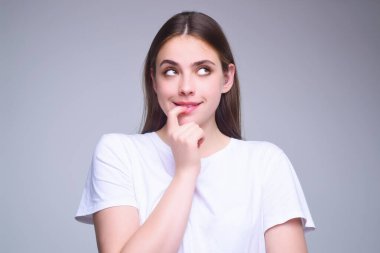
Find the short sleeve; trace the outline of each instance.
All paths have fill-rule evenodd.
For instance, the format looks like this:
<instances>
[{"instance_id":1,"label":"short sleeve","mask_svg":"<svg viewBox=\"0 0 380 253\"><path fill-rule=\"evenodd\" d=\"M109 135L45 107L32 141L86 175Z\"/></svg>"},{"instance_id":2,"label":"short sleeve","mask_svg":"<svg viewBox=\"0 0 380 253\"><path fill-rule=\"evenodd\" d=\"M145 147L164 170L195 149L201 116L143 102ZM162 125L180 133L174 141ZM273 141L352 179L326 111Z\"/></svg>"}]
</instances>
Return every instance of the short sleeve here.
<instances>
[{"instance_id":1,"label":"short sleeve","mask_svg":"<svg viewBox=\"0 0 380 253\"><path fill-rule=\"evenodd\" d=\"M127 151L126 144L121 142L119 134L108 134L103 136L102 137L96 147L86 181L79 207L75 217L80 222L91 224L93 223L92 215L96 212L109 207L127 205L137 207L134 191L130 161Z\"/></svg>"},{"instance_id":2,"label":"short sleeve","mask_svg":"<svg viewBox=\"0 0 380 253\"><path fill-rule=\"evenodd\" d=\"M304 194L297 176L290 161L283 151L276 146L272 145L271 148L269 158L264 177L263 190L263 219L264 231L276 225L284 223L289 220L295 218L301 218L305 231L315 230L315 226L310 213Z\"/></svg>"}]
</instances>

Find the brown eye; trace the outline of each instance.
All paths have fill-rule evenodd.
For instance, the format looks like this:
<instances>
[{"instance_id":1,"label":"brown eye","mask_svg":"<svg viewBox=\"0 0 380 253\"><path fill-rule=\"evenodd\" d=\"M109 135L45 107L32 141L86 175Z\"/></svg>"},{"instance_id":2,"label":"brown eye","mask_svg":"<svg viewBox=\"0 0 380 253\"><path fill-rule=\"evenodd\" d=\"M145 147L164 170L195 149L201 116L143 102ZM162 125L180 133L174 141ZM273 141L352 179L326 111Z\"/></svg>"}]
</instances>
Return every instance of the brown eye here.
<instances>
[{"instance_id":1,"label":"brown eye","mask_svg":"<svg viewBox=\"0 0 380 253\"><path fill-rule=\"evenodd\" d=\"M169 76L173 76L177 74L177 72L173 69L169 69L164 71L164 75Z\"/></svg>"},{"instance_id":2,"label":"brown eye","mask_svg":"<svg viewBox=\"0 0 380 253\"><path fill-rule=\"evenodd\" d=\"M205 67L200 67L202 68L199 68L197 72L199 74L197 75L203 76L207 75L211 72L210 71L209 69Z\"/></svg>"}]
</instances>

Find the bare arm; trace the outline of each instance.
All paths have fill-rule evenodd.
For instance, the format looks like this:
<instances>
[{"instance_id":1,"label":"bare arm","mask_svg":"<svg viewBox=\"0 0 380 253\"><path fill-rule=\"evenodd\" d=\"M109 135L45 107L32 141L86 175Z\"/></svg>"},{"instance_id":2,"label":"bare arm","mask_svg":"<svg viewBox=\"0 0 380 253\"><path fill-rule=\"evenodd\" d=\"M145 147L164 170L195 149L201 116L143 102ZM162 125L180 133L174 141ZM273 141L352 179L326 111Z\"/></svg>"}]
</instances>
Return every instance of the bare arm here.
<instances>
[{"instance_id":1,"label":"bare arm","mask_svg":"<svg viewBox=\"0 0 380 253\"><path fill-rule=\"evenodd\" d=\"M99 212L94 215L94 221L99 251L103 253L124 252L176 252L182 239L183 234L187 223L195 184L186 178L175 177L159 203L147 220L142 226L139 226L139 219L137 209L133 207L115 207L106 209Z\"/></svg>"},{"instance_id":2,"label":"bare arm","mask_svg":"<svg viewBox=\"0 0 380 253\"><path fill-rule=\"evenodd\" d=\"M304 237L304 233L300 219L296 218L279 225L277 225L267 230L265 234L266 250L267 253L307 253L307 249L306 242Z\"/></svg>"},{"instance_id":3,"label":"bare arm","mask_svg":"<svg viewBox=\"0 0 380 253\"><path fill-rule=\"evenodd\" d=\"M94 214L94 219L95 229L99 251L104 253L151 252L177 252L183 236L187 223L191 207L196 181L200 168L200 159L198 143L203 137L203 131L195 124L178 125L178 115L187 108L178 107L169 112L168 119L168 127L172 149L176 165L176 173L166 191L156 207L146 221L140 227L137 209L129 206L108 208Z\"/></svg>"},{"instance_id":4,"label":"bare arm","mask_svg":"<svg viewBox=\"0 0 380 253\"><path fill-rule=\"evenodd\" d=\"M103 253L107 253L120 252L122 247L127 239L131 237L135 231L139 228L139 218L137 209L135 207L127 206L122 206L118 207L113 207L102 210L94 214L93 217L95 228L96 238L99 252Z\"/></svg>"}]
</instances>

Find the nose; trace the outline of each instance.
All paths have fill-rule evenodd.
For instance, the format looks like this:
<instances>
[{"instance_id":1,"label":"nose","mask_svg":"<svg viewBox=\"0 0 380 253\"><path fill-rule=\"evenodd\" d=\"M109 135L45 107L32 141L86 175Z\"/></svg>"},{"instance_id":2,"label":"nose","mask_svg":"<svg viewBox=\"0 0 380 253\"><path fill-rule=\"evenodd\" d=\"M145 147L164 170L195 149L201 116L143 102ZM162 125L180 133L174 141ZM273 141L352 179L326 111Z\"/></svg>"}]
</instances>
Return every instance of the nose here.
<instances>
[{"instance_id":1,"label":"nose","mask_svg":"<svg viewBox=\"0 0 380 253\"><path fill-rule=\"evenodd\" d=\"M189 96L194 95L195 91L195 86L193 81L190 76L183 76L180 81L179 88L179 95L185 96Z\"/></svg>"}]
</instances>

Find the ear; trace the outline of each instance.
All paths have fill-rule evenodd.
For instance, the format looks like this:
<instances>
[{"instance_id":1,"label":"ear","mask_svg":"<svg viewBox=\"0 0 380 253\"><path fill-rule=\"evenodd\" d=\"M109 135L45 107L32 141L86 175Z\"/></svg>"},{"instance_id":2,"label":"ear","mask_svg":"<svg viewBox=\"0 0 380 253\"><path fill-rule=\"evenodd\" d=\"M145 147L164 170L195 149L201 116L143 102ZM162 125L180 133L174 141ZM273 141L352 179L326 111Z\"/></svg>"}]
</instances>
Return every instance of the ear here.
<instances>
[{"instance_id":1,"label":"ear","mask_svg":"<svg viewBox=\"0 0 380 253\"><path fill-rule=\"evenodd\" d=\"M157 86L156 82L155 75L153 68L150 68L150 77L152 81L154 91L157 92Z\"/></svg>"},{"instance_id":2,"label":"ear","mask_svg":"<svg viewBox=\"0 0 380 253\"><path fill-rule=\"evenodd\" d=\"M224 79L225 81L223 85L222 92L223 93L227 93L232 87L234 83L234 78L236 69L234 64L230 63L228 66L227 72L226 70L224 73Z\"/></svg>"}]
</instances>

